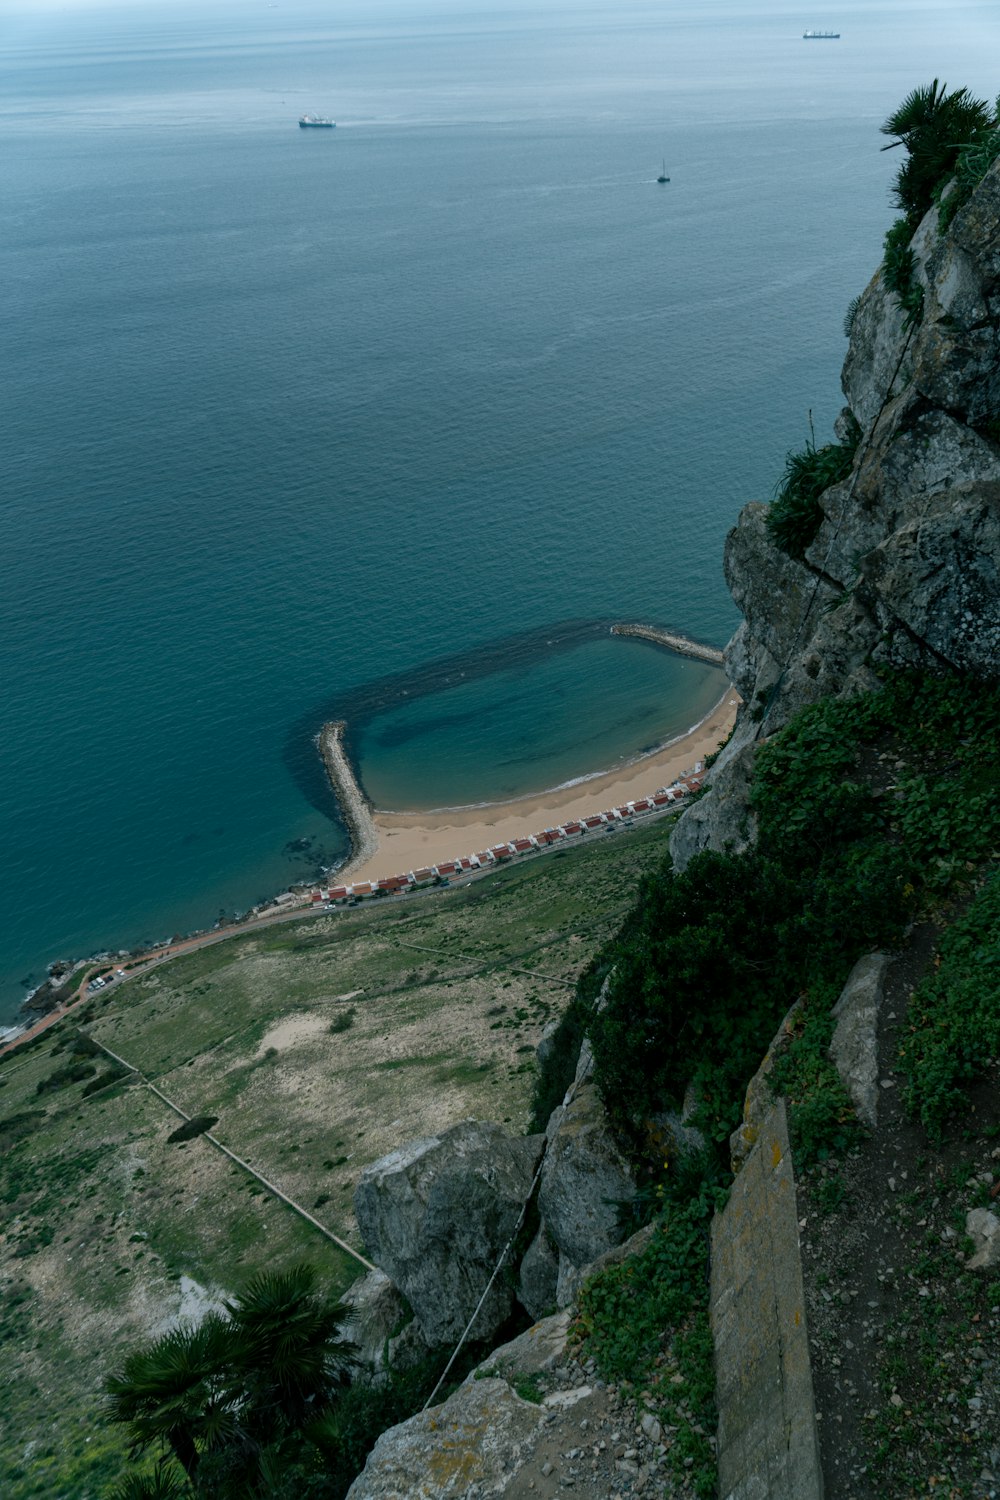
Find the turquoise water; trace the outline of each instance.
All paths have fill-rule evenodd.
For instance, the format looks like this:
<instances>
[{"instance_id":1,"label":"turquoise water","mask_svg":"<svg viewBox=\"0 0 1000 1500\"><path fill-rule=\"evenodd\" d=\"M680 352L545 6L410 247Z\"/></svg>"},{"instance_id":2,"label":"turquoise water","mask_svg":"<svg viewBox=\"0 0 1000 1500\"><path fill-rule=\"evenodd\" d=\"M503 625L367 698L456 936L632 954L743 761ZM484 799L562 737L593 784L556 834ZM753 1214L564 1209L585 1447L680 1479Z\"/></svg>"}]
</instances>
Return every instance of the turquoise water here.
<instances>
[{"instance_id":1,"label":"turquoise water","mask_svg":"<svg viewBox=\"0 0 1000 1500\"><path fill-rule=\"evenodd\" d=\"M806 439L809 408L823 439L838 408L843 312L878 260L893 158L879 155L877 124L914 83L937 76L989 93L997 24L993 5L838 4L839 44L803 45L800 31L824 20L792 3L703 3L686 15L660 4L430 5L283 3L272 8L211 0L199 5L5 9L0 24L4 190L0 198L0 308L6 328L1 463L0 1020L50 960L200 927L341 856L345 841L317 779L310 736L332 707L363 707L354 737L366 787L388 805L487 800L612 764L695 719L706 689L697 669L631 643L592 639L549 653L537 644L568 621L651 620L721 645L736 622L720 573L721 542L744 499L767 496L786 450ZM467 683L443 691L432 664L461 653ZM307 109L336 116L336 132L300 132L294 122ZM378 703L379 684L409 680L414 701ZM653 181L665 154L672 183Z\"/></svg>"},{"instance_id":2,"label":"turquoise water","mask_svg":"<svg viewBox=\"0 0 1000 1500\"><path fill-rule=\"evenodd\" d=\"M618 766L635 755L687 730L719 701L726 684L721 671L638 643L608 638L578 647L572 659L548 658L427 696L374 718L358 737L358 752L366 788L378 807L396 809L455 806L519 796ZM458 757L451 750L456 741L462 746Z\"/></svg>"}]
</instances>

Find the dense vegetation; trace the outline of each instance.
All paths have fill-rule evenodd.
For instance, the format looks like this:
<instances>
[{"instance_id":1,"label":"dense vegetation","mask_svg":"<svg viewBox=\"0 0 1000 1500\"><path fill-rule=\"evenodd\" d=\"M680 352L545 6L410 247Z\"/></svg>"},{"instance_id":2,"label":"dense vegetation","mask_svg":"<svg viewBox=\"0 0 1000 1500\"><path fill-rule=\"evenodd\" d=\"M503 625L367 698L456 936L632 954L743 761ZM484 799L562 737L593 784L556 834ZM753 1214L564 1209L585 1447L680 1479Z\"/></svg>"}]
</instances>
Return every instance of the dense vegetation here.
<instances>
[{"instance_id":1,"label":"dense vegetation","mask_svg":"<svg viewBox=\"0 0 1000 1500\"><path fill-rule=\"evenodd\" d=\"M246 1500L256 1495L273 1500L342 1500L379 1434L416 1411L434 1388L448 1351L404 1371L384 1371L378 1382L347 1383L351 1345L341 1335L345 1307L318 1290L314 1270L302 1263L283 1273L258 1274L226 1307L225 1314L210 1312L198 1325L182 1325L128 1355L119 1371L106 1378L106 1421L125 1430L137 1465L111 1492L111 1500ZM482 1355L482 1348L472 1345L453 1374L458 1381Z\"/></svg>"},{"instance_id":2,"label":"dense vegetation","mask_svg":"<svg viewBox=\"0 0 1000 1500\"><path fill-rule=\"evenodd\" d=\"M610 1116L640 1151L651 1120L680 1106L685 1090L694 1083L702 1126L721 1144L736 1124L744 1086L783 1015L798 996L821 1010L838 991L858 956L898 942L914 915L969 881L1000 841L1000 703L994 689L966 681L903 675L889 679L880 692L811 706L760 748L751 803L757 819L757 842L744 854L701 854L679 875L668 866L643 880L635 912L602 957L614 966L606 1007L590 1021L597 1076Z\"/></svg>"}]
</instances>

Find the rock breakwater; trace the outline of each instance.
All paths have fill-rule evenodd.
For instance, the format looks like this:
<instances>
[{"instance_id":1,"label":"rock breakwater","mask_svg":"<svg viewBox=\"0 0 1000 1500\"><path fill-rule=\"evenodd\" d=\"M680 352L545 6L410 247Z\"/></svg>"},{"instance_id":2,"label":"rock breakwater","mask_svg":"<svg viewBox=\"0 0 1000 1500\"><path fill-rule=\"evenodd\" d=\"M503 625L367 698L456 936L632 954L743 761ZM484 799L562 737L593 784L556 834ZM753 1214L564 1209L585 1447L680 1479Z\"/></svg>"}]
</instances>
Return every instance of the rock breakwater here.
<instances>
[{"instance_id":1,"label":"rock breakwater","mask_svg":"<svg viewBox=\"0 0 1000 1500\"><path fill-rule=\"evenodd\" d=\"M646 640L680 654L718 666L723 665L723 654L722 650L692 640L684 636L675 634L656 626L632 623L616 623L611 626L611 634L619 636Z\"/></svg>"},{"instance_id":2,"label":"rock breakwater","mask_svg":"<svg viewBox=\"0 0 1000 1500\"><path fill-rule=\"evenodd\" d=\"M323 725L317 738L318 747L332 788L351 841L351 852L348 862L339 873L343 874L373 858L378 848L378 835L369 804L357 780L344 744L345 720L336 720Z\"/></svg>"}]
</instances>

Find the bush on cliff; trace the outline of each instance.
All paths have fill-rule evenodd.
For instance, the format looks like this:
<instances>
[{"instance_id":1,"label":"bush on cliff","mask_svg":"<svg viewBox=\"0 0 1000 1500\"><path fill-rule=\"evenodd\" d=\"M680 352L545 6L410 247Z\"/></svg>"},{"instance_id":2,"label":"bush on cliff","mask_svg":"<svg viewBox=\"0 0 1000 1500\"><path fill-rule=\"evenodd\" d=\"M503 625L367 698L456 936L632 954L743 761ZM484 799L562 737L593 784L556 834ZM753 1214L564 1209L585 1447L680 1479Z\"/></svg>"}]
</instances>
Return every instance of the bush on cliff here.
<instances>
[{"instance_id":1,"label":"bush on cliff","mask_svg":"<svg viewBox=\"0 0 1000 1500\"><path fill-rule=\"evenodd\" d=\"M911 233L932 203L936 188L953 173L964 148L982 143L996 127L996 118L989 104L972 96L966 87L947 93L947 86L935 79L932 84L915 88L881 126L881 132L894 138L885 151L901 145L905 148L906 157L897 174L894 190L897 203L909 222Z\"/></svg>"},{"instance_id":2,"label":"bush on cliff","mask_svg":"<svg viewBox=\"0 0 1000 1500\"><path fill-rule=\"evenodd\" d=\"M860 434L859 428L851 442L844 444L827 444L817 449L811 442L804 450L788 453L783 474L776 487L775 497L767 513L768 530L776 545L790 557L801 560L817 534L823 519L820 497L826 489L843 481L850 473Z\"/></svg>"},{"instance_id":3,"label":"bush on cliff","mask_svg":"<svg viewBox=\"0 0 1000 1500\"><path fill-rule=\"evenodd\" d=\"M677 1108L692 1081L700 1096L702 1124L721 1145L737 1122L744 1087L787 1008L801 995L827 1007L861 954L897 943L911 918L971 878L1000 842L1000 696L992 686L965 680L902 675L889 678L882 690L845 701L827 700L807 708L759 750L752 797L758 821L758 843L746 854L701 854L679 875L666 866L643 882L632 916L601 957L615 966L606 1006L590 1023L597 1081L612 1120L641 1156L647 1125L658 1112Z\"/></svg>"}]
</instances>

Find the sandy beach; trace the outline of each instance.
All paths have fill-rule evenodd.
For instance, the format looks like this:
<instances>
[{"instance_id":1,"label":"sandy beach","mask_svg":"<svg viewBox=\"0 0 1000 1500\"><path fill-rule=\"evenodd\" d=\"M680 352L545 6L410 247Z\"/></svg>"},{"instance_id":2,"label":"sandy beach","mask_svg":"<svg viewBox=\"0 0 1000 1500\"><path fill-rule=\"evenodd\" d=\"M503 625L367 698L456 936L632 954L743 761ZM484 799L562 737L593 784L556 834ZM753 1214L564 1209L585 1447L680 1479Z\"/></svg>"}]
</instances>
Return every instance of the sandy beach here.
<instances>
[{"instance_id":1,"label":"sandy beach","mask_svg":"<svg viewBox=\"0 0 1000 1500\"><path fill-rule=\"evenodd\" d=\"M528 834L646 796L694 768L695 763L716 750L731 732L740 699L731 687L713 710L691 731L650 754L579 784L489 806L406 813L374 810L378 847L372 856L337 873L337 882L372 880L474 853L497 843Z\"/></svg>"}]
</instances>

